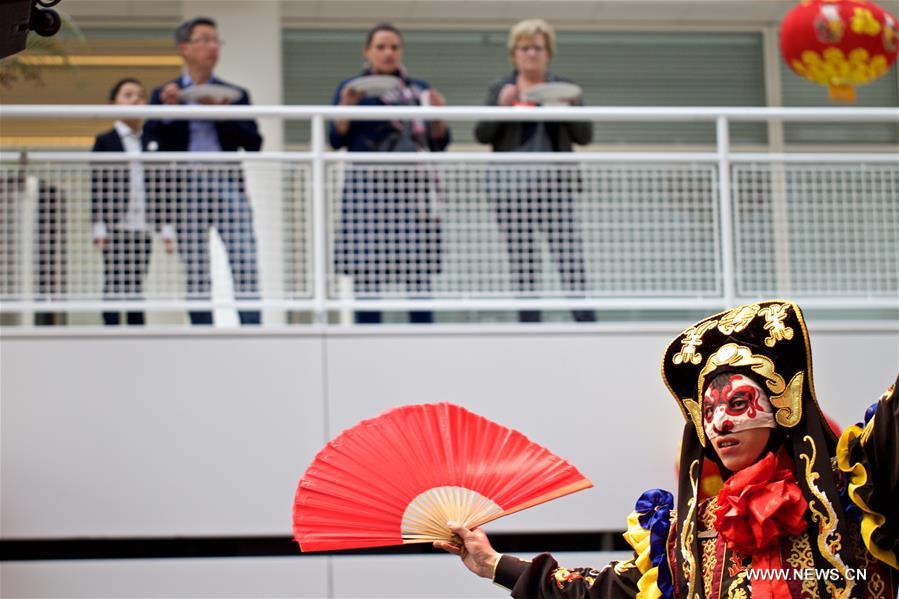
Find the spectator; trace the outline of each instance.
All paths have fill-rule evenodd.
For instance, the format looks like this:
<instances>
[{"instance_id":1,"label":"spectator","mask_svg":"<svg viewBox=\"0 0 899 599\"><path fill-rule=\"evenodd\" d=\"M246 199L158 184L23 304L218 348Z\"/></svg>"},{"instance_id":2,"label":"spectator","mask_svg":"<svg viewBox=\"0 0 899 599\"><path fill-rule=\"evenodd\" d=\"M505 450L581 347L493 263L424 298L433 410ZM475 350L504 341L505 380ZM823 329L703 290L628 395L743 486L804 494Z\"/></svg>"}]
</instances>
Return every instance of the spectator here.
<instances>
[{"instance_id":1,"label":"spectator","mask_svg":"<svg viewBox=\"0 0 899 599\"><path fill-rule=\"evenodd\" d=\"M342 194L341 221L336 235L335 268L337 273L352 276L355 293L377 294L387 281L394 281L420 295L430 293L432 276L440 272L441 230L433 205L436 182L421 165L406 164L384 167L355 165L347 171ZM332 104L377 106L394 105L446 105L444 97L424 81L409 77L402 62L404 46L400 32L390 24L380 23L368 31L363 52L367 64L361 76L379 75L395 77L381 89L363 89L365 83L355 77L341 82L333 96ZM336 120L329 127L330 143L336 149L345 147L351 152L393 152L444 151L451 139L446 122L411 120L360 121ZM355 314L356 323L381 323L381 313L377 311L360 311ZM411 311L409 320L414 323L433 323L432 311Z\"/></svg>"},{"instance_id":2,"label":"spectator","mask_svg":"<svg viewBox=\"0 0 899 599\"><path fill-rule=\"evenodd\" d=\"M147 148L141 136L142 119L116 120L113 128L96 136L92 152L125 152L131 159L127 165L123 163L107 163L94 165L91 170L91 217L94 244L103 252L103 294L106 299L139 299L142 294L152 246L152 224L160 223L153 199L152 186L138 157ZM146 90L139 80L126 78L117 82L110 91L109 102L118 105L146 105ZM128 325L144 325L143 311L128 311L126 316ZM168 252L174 251L174 229L169 225L162 228ZM119 311L103 311L103 320L106 325L118 325L120 320Z\"/></svg>"},{"instance_id":3,"label":"spectator","mask_svg":"<svg viewBox=\"0 0 899 599\"><path fill-rule=\"evenodd\" d=\"M565 291L583 294L586 289L583 243L575 223L575 202L580 186L579 176L574 168L503 168L489 172L488 190L496 202L498 223L506 240L514 287L527 295L536 293L540 261L535 234L539 231L545 236L560 272ZM540 84L567 81L548 71L549 64L555 53L555 32L542 18L520 21L510 31L507 45L514 72L492 83L488 89L486 104L493 106L536 105L528 99L528 91ZM593 128L591 122L508 122L484 121L476 124L475 137L482 143L491 144L496 152L572 152L572 143L587 144L592 140ZM539 310L519 311L520 322L538 322L541 318ZM573 315L576 321L596 321L595 311L590 310L574 310ZM568 98L569 104L582 105L582 98Z\"/></svg>"},{"instance_id":4,"label":"spectator","mask_svg":"<svg viewBox=\"0 0 899 599\"><path fill-rule=\"evenodd\" d=\"M241 299L257 299L259 291L256 243L253 227L252 209L247 198L243 173L238 163L190 165L189 170L172 173L168 182L174 186L176 225L178 249L185 263L188 297L195 299L209 299L211 287L209 248L210 229L214 227L221 237L229 258L236 298ZM209 18L197 17L182 24L175 32L176 44L185 64L182 76L153 91L150 103L173 105L190 103L250 105L248 90L218 79L213 73L223 43L218 36L215 22ZM254 120L149 120L145 126L145 137L160 151L207 152L259 151L263 143ZM212 311L190 311L191 323L205 325L213 324ZM258 310L240 310L239 315L242 324L261 324L261 315ZM188 100L184 90L201 85L210 94Z\"/></svg>"}]
</instances>

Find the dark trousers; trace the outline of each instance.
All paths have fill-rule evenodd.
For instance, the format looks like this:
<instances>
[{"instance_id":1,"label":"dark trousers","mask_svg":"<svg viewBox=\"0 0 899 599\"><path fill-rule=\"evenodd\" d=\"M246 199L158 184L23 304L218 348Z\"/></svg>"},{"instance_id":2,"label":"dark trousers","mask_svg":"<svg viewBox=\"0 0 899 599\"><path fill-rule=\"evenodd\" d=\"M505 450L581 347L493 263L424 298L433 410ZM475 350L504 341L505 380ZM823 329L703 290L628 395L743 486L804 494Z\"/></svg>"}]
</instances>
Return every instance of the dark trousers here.
<instances>
[{"instance_id":1,"label":"dark trousers","mask_svg":"<svg viewBox=\"0 0 899 599\"><path fill-rule=\"evenodd\" d=\"M211 279L209 250L210 232L213 227L218 231L226 250L232 275L235 295L239 299L257 299L259 295L256 242L253 227L252 210L243 191L243 178L238 167L205 175L198 174L187 179L184 201L177 211L177 237L179 252L185 265L188 299L210 299ZM214 322L212 312L207 310L190 310L189 315L193 325L210 325ZM251 325L261 324L261 313L257 310L239 310L240 324Z\"/></svg>"},{"instance_id":2,"label":"dark trousers","mask_svg":"<svg viewBox=\"0 0 899 599\"><path fill-rule=\"evenodd\" d=\"M354 320L356 324L380 324L382 321L382 311L356 311L354 314ZM413 324L429 324L434 322L434 315L433 311L409 311L409 322ZM373 284L372 280L369 278L361 280L354 280L354 287L357 292L362 288L367 292L371 292L380 287ZM411 287L417 290L430 290L430 278L416 280Z\"/></svg>"},{"instance_id":3,"label":"dark trousers","mask_svg":"<svg viewBox=\"0 0 899 599\"><path fill-rule=\"evenodd\" d=\"M509 179L495 181L498 225L506 243L513 285L517 291L529 294L536 292L540 268L538 232L546 238L553 259L559 270L564 291L581 294L587 290L582 237L576 226L573 173L537 173L522 171L501 173ZM590 310L576 310L571 313L576 321L596 321L595 311ZM519 311L520 322L540 322L540 312L534 310Z\"/></svg>"},{"instance_id":4,"label":"dark trousers","mask_svg":"<svg viewBox=\"0 0 899 599\"><path fill-rule=\"evenodd\" d=\"M107 244L103 252L103 261L104 279L103 292L104 298L117 300L126 299L140 299L143 293L144 283L148 271L150 254L152 247L152 236L149 232L137 231L113 230L107 238ZM128 325L143 325L145 321L143 311L128 311L126 317ZM103 320L106 325L118 325L120 321L119 311L103 311Z\"/></svg>"}]
</instances>

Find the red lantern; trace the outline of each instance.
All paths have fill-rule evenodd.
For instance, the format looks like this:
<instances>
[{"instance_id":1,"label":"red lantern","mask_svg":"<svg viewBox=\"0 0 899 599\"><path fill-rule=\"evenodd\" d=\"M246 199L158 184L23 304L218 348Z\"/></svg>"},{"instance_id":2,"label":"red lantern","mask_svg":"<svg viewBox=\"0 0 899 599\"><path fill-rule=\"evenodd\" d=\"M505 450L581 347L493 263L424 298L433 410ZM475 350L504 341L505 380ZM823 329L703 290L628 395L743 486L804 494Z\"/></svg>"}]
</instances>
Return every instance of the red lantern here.
<instances>
[{"instance_id":1,"label":"red lantern","mask_svg":"<svg viewBox=\"0 0 899 599\"><path fill-rule=\"evenodd\" d=\"M781 29L781 50L785 61L797 74L816 83L828 86L832 100L855 101L854 86L867 84L886 73L896 60L899 43L899 24L896 17L868 0L803 0L800 4L792 9L785 17Z\"/></svg>"}]
</instances>

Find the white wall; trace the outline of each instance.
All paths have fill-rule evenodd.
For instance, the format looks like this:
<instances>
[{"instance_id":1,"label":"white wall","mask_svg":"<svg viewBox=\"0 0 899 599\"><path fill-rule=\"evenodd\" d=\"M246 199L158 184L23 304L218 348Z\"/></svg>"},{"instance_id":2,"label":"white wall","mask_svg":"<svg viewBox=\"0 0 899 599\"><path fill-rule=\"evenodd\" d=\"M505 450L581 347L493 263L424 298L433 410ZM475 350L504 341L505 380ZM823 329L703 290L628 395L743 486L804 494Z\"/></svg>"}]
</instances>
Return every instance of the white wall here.
<instances>
[{"instance_id":1,"label":"white wall","mask_svg":"<svg viewBox=\"0 0 899 599\"><path fill-rule=\"evenodd\" d=\"M0 387L2 471L0 534L4 540L104 536L291 535L291 500L302 471L329 436L393 405L416 402L451 401L517 429L573 462L596 482L595 488L500 520L489 529L512 531L621 529L637 495L650 486L674 487L673 467L683 418L659 379L659 359L663 348L681 325L653 325L640 331L627 325L600 324L593 327L477 327L377 328L367 331L318 331L303 329L262 332L182 331L143 334L94 330L15 331L3 336ZM258 595L275 596L290 587L303 597L322 596L318 576L335 583L334 596L391 596L390 581L429 597L471 596L471 586L430 588L422 582L432 566L442 573L446 562L395 557L336 558L331 569L309 557L245 560L175 560L3 563L3 596L72 596L74 588L96 588L83 595L162 596L164 587L181 596L229 595L218 591L228 576L258 577ZM899 330L893 325L811 323L816 385L822 407L843 425L857 420L895 377L899 362ZM364 569L386 573L365 590L364 578L351 574Z\"/></svg>"}]
</instances>

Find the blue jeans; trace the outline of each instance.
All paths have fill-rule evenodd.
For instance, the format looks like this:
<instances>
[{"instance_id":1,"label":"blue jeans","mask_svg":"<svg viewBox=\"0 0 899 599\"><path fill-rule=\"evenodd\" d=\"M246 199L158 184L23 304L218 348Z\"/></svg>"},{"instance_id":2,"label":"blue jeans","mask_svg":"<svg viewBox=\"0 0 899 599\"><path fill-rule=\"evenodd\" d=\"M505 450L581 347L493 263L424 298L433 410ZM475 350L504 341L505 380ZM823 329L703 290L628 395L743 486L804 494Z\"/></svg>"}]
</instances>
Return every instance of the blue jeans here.
<instances>
[{"instance_id":1,"label":"blue jeans","mask_svg":"<svg viewBox=\"0 0 899 599\"><path fill-rule=\"evenodd\" d=\"M179 252L185 265L188 299L210 299L211 279L209 249L210 232L213 227L218 231L226 250L232 275L236 299L259 299L257 256L252 210L244 192L243 175L238 165L222 169L201 169L186 177L183 199L177 209L176 228ZM208 325L213 323L211 310L189 311L191 324ZM261 324L261 315L258 310L240 310L239 315L241 324Z\"/></svg>"}]
</instances>

